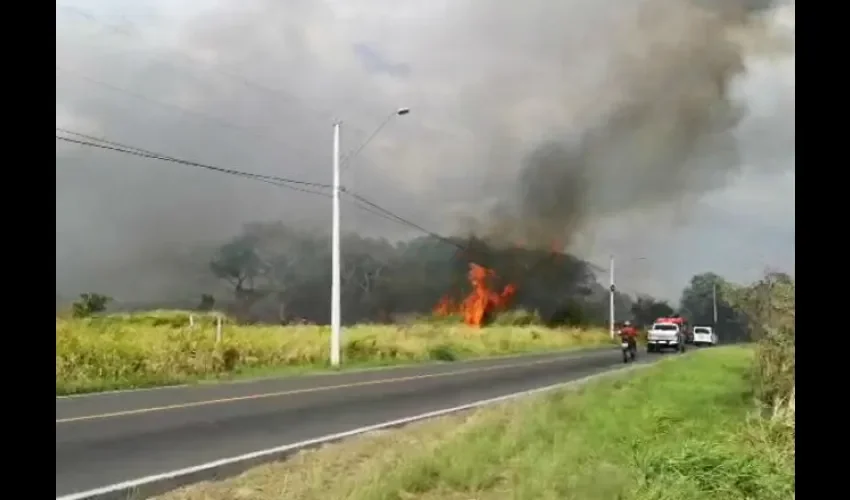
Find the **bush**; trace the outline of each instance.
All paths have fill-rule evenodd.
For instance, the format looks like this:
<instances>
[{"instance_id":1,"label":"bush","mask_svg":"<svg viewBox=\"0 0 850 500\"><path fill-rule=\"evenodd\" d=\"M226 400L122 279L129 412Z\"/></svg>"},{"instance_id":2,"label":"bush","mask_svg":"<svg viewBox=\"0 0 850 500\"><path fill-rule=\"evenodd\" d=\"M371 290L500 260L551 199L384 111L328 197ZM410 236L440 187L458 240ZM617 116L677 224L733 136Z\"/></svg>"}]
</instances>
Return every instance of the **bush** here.
<instances>
[{"instance_id":1,"label":"bush","mask_svg":"<svg viewBox=\"0 0 850 500\"><path fill-rule=\"evenodd\" d=\"M795 385L795 281L788 276L780 273L768 273L762 280L749 286L735 289L732 295L734 303L743 314L752 339L756 341L757 353L754 378L756 394L764 404L772 407L791 400Z\"/></svg>"},{"instance_id":2,"label":"bush","mask_svg":"<svg viewBox=\"0 0 850 500\"><path fill-rule=\"evenodd\" d=\"M769 273L760 282L733 290L734 304L743 315L752 337L756 342L756 354L753 370L753 391L763 411L759 417L753 420L753 435L760 439L770 441L771 445L793 461L795 453L795 281L786 274Z\"/></svg>"},{"instance_id":3,"label":"bush","mask_svg":"<svg viewBox=\"0 0 850 500\"><path fill-rule=\"evenodd\" d=\"M111 300L111 298L107 296L95 293L82 293L79 299L72 304L72 316L75 318L82 318L89 317L95 314L100 313L106 310L106 307Z\"/></svg>"}]
</instances>

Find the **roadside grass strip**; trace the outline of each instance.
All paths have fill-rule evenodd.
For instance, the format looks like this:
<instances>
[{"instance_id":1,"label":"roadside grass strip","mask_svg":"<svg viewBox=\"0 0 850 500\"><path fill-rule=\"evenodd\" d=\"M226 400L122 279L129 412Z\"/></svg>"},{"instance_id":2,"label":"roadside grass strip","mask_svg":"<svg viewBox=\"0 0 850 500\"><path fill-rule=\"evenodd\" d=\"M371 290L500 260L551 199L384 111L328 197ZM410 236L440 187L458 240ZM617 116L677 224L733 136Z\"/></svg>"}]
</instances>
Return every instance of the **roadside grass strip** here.
<instances>
[{"instance_id":1,"label":"roadside grass strip","mask_svg":"<svg viewBox=\"0 0 850 500\"><path fill-rule=\"evenodd\" d=\"M263 465L224 481L199 483L158 497L163 500L267 500L284 498L309 500L344 499L373 500L439 499L608 500L794 499L794 434L792 422L760 416L753 395L753 348L734 346L703 350L687 356L672 356L650 367L591 382L581 386L414 425L398 430L375 433L299 454L286 461Z\"/></svg>"}]
</instances>

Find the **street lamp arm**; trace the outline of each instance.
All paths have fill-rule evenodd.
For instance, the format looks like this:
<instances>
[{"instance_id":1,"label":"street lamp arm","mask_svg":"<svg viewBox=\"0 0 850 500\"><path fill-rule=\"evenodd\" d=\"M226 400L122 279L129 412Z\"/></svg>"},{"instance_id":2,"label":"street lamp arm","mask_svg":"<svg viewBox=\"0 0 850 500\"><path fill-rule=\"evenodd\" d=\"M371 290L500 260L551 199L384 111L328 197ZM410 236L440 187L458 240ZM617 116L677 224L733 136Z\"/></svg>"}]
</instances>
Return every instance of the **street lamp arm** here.
<instances>
[{"instance_id":1,"label":"street lamp arm","mask_svg":"<svg viewBox=\"0 0 850 500\"><path fill-rule=\"evenodd\" d=\"M356 148L345 155L340 162L341 166L340 172L342 172L350 165L350 161L354 159L380 132L395 116L403 116L410 113L410 108L403 107L389 114L367 138L367 139Z\"/></svg>"}]
</instances>

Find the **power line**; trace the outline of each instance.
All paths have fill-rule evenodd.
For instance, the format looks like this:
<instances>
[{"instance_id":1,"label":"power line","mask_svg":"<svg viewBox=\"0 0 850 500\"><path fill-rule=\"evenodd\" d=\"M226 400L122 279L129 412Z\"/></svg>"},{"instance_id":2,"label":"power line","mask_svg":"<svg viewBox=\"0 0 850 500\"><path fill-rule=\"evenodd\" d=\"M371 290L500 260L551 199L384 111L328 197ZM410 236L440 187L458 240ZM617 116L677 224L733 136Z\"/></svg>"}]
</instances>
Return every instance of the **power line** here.
<instances>
[{"instance_id":1,"label":"power line","mask_svg":"<svg viewBox=\"0 0 850 500\"><path fill-rule=\"evenodd\" d=\"M56 65L56 69L80 79L116 92L122 93L139 100L192 116L203 121L235 130L251 136L262 141L267 142L271 139L268 135L267 127L256 127L235 123L219 117L190 109L168 102L158 100L141 93L126 89L105 81L99 80L75 70ZM342 160L342 166L343 170L349 167L348 163L364 148L370 143L381 129L390 121L386 118L373 133L357 147L347 153ZM270 92L286 95L284 91L278 89L270 88L216 68L207 68L208 70L220 73L228 77L239 81L247 86ZM307 150L295 147L296 151L304 155L310 154ZM348 126L365 134L362 128ZM172 67L179 68L177 64L168 62ZM294 96L288 95L289 100L297 100ZM182 57L192 59L188 56L182 55ZM323 116L328 114L323 112Z\"/></svg>"},{"instance_id":2,"label":"power line","mask_svg":"<svg viewBox=\"0 0 850 500\"><path fill-rule=\"evenodd\" d=\"M351 160L357 156L380 132L391 120L395 115L397 113L393 113L387 118L358 146L346 154L342 159L340 173L344 172L350 165Z\"/></svg>"},{"instance_id":3,"label":"power line","mask_svg":"<svg viewBox=\"0 0 850 500\"><path fill-rule=\"evenodd\" d=\"M275 176L253 173L186 160L109 140L57 127L56 131L85 138L90 140L80 140L56 135L56 139L84 146L98 148L146 158L161 160L222 173L277 183L282 185L291 184L321 188L330 188L331 185Z\"/></svg>"},{"instance_id":4,"label":"power line","mask_svg":"<svg viewBox=\"0 0 850 500\"><path fill-rule=\"evenodd\" d=\"M329 193L300 188L290 184L300 184L315 187L328 188L332 187L327 185L252 173L197 163L154 152L153 151L60 127L56 127L56 131L90 140L86 141L57 136L56 139L80 145L118 152L145 158L168 161L191 166L195 166L222 173L243 177L268 183L273 185L328 198L332 197ZM410 226L405 220L372 202L368 202L372 205L365 205L363 201L351 198L348 202L358 209L389 221Z\"/></svg>"},{"instance_id":5,"label":"power line","mask_svg":"<svg viewBox=\"0 0 850 500\"><path fill-rule=\"evenodd\" d=\"M75 77L114 91L122 93L148 103L175 110L185 114L192 115L205 121L212 122L225 127L242 131L251 135L258 136L250 127L241 124L237 124L221 118L174 104L154 99L144 94L123 88L114 84L97 79L84 74L78 71L56 65L55 68L60 71L71 75Z\"/></svg>"},{"instance_id":6,"label":"power line","mask_svg":"<svg viewBox=\"0 0 850 500\"><path fill-rule=\"evenodd\" d=\"M394 220L400 223L416 229L428 235L464 250L467 249L451 239L438 234L423 227L400 216L363 197L362 196L342 188L341 192L368 206L373 208L384 214Z\"/></svg>"},{"instance_id":7,"label":"power line","mask_svg":"<svg viewBox=\"0 0 850 500\"><path fill-rule=\"evenodd\" d=\"M260 141L269 143L274 138L268 134L272 131L269 127L251 126L232 122L223 118L184 107L176 104L155 99L144 94L123 88L114 84L91 77L75 70L56 65L56 69L77 78L99 86L131 97L143 102L156 105L160 107L181 113L217 126L228 128L252 137ZM312 154L307 149L296 147L291 147L302 155Z\"/></svg>"},{"instance_id":8,"label":"power line","mask_svg":"<svg viewBox=\"0 0 850 500\"><path fill-rule=\"evenodd\" d=\"M146 158L172 162L188 166L201 168L221 173L243 177L298 191L330 198L329 193L310 190L291 185L292 184L322 188L331 188L329 185L279 177L252 173L233 169L219 167L181 159L122 143L105 139L59 127L56 127L56 131L89 139L89 142L56 135L56 139L84 146L98 148ZM352 191L341 187L341 194L347 195L351 204L361 210L386 220L412 228L441 241L455 247L460 251L466 251L467 247L450 238L441 235L407 219ZM605 269L589 261L585 261L586 265L598 271L604 271ZM541 259L531 267L535 268L549 257ZM451 258L457 257L457 251Z\"/></svg>"},{"instance_id":9,"label":"power line","mask_svg":"<svg viewBox=\"0 0 850 500\"><path fill-rule=\"evenodd\" d=\"M314 112L324 120L333 120L333 116L327 109L320 109L312 105L307 105L299 98L286 91L263 84L249 78L229 72L218 66L203 62L202 69L209 72L217 73L223 76L236 81L244 85L267 93L276 95L291 103L295 103ZM73 6L57 6L57 9L65 10L73 13L89 22L100 25L106 31L127 38L140 38L138 31L133 32L121 26L104 21L98 18L89 10ZM170 46L165 52L178 56L182 59L195 65L199 65L198 60L193 56ZM148 58L162 62L177 69L187 69L163 57L146 54ZM123 18L124 22L133 28L137 28L133 22Z\"/></svg>"}]
</instances>

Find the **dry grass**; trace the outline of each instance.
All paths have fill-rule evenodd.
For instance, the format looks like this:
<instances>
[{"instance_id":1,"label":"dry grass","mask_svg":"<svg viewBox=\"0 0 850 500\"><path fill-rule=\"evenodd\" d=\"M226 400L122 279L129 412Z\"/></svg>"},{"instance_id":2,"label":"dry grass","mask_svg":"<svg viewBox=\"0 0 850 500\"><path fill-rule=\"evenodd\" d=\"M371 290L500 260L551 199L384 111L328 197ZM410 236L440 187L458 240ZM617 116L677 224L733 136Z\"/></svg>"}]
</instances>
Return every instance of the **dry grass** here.
<instances>
[{"instance_id":1,"label":"dry grass","mask_svg":"<svg viewBox=\"0 0 850 500\"><path fill-rule=\"evenodd\" d=\"M227 481L202 483L165 494L159 500L317 500L490 499L567 500L633 500L785 499L793 497L793 457L773 439L770 422L746 419L752 409L750 373L752 349L727 347L698 352L686 357L676 357L624 377L594 382L582 387L411 426L405 429L369 435L301 454L285 462L260 466Z\"/></svg>"},{"instance_id":2,"label":"dry grass","mask_svg":"<svg viewBox=\"0 0 850 500\"><path fill-rule=\"evenodd\" d=\"M328 366L329 328L318 326L241 326L227 322L224 326L221 344L215 343L215 319L211 316L196 316L196 325L189 328L189 313L180 311L161 311L140 315L114 315L82 319L56 319L56 394L182 383L207 378L262 375L272 373L322 370ZM600 330L550 329L539 326L512 326L496 325L480 330L445 321L402 325L358 325L344 330L343 356L348 367L358 367L432 361L449 361L482 357L549 351L601 345L609 342L606 332Z\"/></svg>"}]
</instances>

